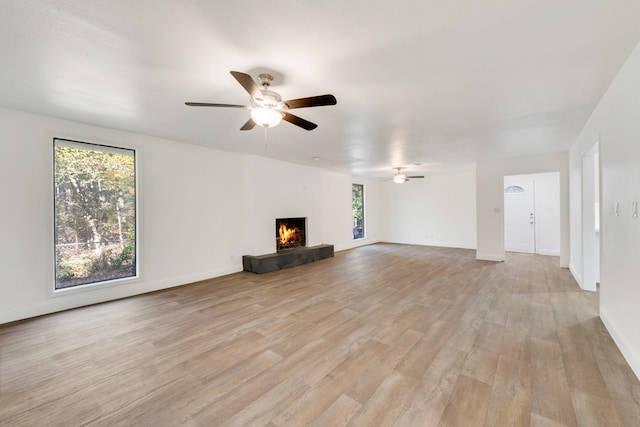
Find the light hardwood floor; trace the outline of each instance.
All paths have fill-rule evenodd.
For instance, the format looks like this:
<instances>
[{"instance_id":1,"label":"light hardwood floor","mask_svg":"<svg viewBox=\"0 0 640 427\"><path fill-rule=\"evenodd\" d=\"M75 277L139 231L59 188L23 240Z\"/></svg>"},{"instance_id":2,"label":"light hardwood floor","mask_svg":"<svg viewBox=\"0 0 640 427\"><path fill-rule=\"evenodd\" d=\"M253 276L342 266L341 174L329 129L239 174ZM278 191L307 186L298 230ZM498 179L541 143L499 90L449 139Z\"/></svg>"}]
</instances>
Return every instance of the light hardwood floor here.
<instances>
[{"instance_id":1,"label":"light hardwood floor","mask_svg":"<svg viewBox=\"0 0 640 427\"><path fill-rule=\"evenodd\" d=\"M558 258L509 253L505 263L475 261L475 251L388 244L378 244L337 253L335 258L263 275L240 273L195 284L0 326L0 425L13 426L264 426L640 426L640 385L598 318L598 294L581 292L567 270L558 267Z\"/></svg>"}]
</instances>

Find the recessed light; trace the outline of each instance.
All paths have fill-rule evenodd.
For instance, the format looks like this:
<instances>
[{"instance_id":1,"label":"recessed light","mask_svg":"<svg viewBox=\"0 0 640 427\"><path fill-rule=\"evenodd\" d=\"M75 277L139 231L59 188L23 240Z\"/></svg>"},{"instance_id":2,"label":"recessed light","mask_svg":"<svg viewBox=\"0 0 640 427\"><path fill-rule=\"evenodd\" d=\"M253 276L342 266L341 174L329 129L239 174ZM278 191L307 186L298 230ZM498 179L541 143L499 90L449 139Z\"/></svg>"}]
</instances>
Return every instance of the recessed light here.
<instances>
[{"instance_id":1,"label":"recessed light","mask_svg":"<svg viewBox=\"0 0 640 427\"><path fill-rule=\"evenodd\" d=\"M316 156L315 156L311 158L315 161L320 161L321 159L320 157Z\"/></svg>"}]
</instances>

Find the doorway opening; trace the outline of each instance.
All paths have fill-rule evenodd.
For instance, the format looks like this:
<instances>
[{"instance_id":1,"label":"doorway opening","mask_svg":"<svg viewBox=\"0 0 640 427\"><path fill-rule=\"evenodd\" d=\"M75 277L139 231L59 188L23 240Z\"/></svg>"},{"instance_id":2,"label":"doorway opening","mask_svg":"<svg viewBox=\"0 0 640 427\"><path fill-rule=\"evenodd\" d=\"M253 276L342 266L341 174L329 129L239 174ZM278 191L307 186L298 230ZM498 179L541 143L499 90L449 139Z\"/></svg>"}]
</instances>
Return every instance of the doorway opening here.
<instances>
[{"instance_id":1,"label":"doorway opening","mask_svg":"<svg viewBox=\"0 0 640 427\"><path fill-rule=\"evenodd\" d=\"M556 256L560 256L560 172L554 172L533 174L504 176L504 243L505 251L527 253Z\"/></svg>"},{"instance_id":2,"label":"doorway opening","mask_svg":"<svg viewBox=\"0 0 640 427\"><path fill-rule=\"evenodd\" d=\"M582 160L582 280L580 284L583 290L597 291L597 285L600 281L600 214L600 191L599 152L599 143L597 141L583 153Z\"/></svg>"}]
</instances>

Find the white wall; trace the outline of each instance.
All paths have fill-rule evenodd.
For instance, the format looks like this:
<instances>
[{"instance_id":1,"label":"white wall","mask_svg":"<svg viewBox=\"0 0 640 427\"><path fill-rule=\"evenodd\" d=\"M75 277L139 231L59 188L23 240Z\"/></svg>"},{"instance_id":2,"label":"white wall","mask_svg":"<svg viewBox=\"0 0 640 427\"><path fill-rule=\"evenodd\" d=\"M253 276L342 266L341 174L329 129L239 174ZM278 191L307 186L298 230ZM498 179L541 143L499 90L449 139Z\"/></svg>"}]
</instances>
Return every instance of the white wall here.
<instances>
[{"instance_id":1,"label":"white wall","mask_svg":"<svg viewBox=\"0 0 640 427\"><path fill-rule=\"evenodd\" d=\"M544 173L506 176L504 180L504 187L515 184L519 181L527 181L534 182L534 186L535 202L534 206L535 220L535 253L545 255L560 256L560 178L558 172Z\"/></svg>"},{"instance_id":2,"label":"white wall","mask_svg":"<svg viewBox=\"0 0 640 427\"><path fill-rule=\"evenodd\" d=\"M476 249L476 199L475 171L429 175L422 179L414 179L407 183L399 184L388 181L382 183L381 190L383 196L384 240L388 242Z\"/></svg>"},{"instance_id":3,"label":"white wall","mask_svg":"<svg viewBox=\"0 0 640 427\"><path fill-rule=\"evenodd\" d=\"M323 229L325 242L334 242L336 251L367 245L381 241L382 217L381 211L382 197L380 190L381 183L374 179L366 179L361 177L349 176L323 171L322 211L325 222ZM352 190L352 184L360 184L364 185L365 217L365 237L353 240Z\"/></svg>"},{"instance_id":4,"label":"white wall","mask_svg":"<svg viewBox=\"0 0 640 427\"><path fill-rule=\"evenodd\" d=\"M572 271L582 271L582 235L581 222L582 200L581 181L582 155L595 141L599 141L600 180L601 194L600 217L601 258L600 283L600 316L637 376L640 376L640 312L638 308L640 299L640 218L633 218L631 214L632 201L640 201L640 121L638 117L640 106L640 47L639 44L610 87L570 150L571 192L571 253ZM614 215L615 202L619 202L619 216Z\"/></svg>"},{"instance_id":5,"label":"white wall","mask_svg":"<svg viewBox=\"0 0 640 427\"><path fill-rule=\"evenodd\" d=\"M306 216L310 218L310 244L332 243L338 250L353 246L351 235L351 177L327 173L315 168L299 166L262 158L239 155L163 139L92 126L0 108L0 146L2 150L0 161L0 179L3 184L0 243L0 323L184 284L242 270L242 254L275 252L274 220L276 216ZM140 268L140 280L119 285L74 289L52 296L53 278L53 137L59 137L136 149L138 154ZM367 227L369 238L356 244L374 243L378 235L379 220L375 214L379 202L375 182L366 182L367 197L373 208L368 210Z\"/></svg>"},{"instance_id":6,"label":"white wall","mask_svg":"<svg viewBox=\"0 0 640 427\"><path fill-rule=\"evenodd\" d=\"M246 164L245 183L247 226L247 254L256 255L275 252L275 218L307 217L307 246L313 246L325 243L334 245L335 251L372 243L379 241L377 210L379 196L377 190L378 182L324 171L318 168L307 167L256 156L247 156ZM360 183L365 185L365 222L366 238L354 241L352 237L352 183Z\"/></svg>"},{"instance_id":7,"label":"white wall","mask_svg":"<svg viewBox=\"0 0 640 427\"><path fill-rule=\"evenodd\" d=\"M503 187L504 177L509 175L532 174L551 172L559 172L560 176L560 266L569 267L569 189L568 166L568 152L537 156L478 162L476 166L477 210L477 259L497 261L503 261L505 256L504 243L504 220L503 216L504 196Z\"/></svg>"},{"instance_id":8,"label":"white wall","mask_svg":"<svg viewBox=\"0 0 640 427\"><path fill-rule=\"evenodd\" d=\"M7 321L126 296L238 271L241 265L242 239L233 239L232 230L242 225L243 217L231 209L220 209L221 205L242 206L242 180L225 183L225 177L242 169L243 160L240 156L190 145L8 110L0 108L0 141L3 155L0 161L0 179L5 190L0 217L3 228L0 254L0 322ZM53 281L53 160L52 141L54 136L90 142L134 148L138 151L140 264L141 279L135 282L107 287L78 289L51 296Z\"/></svg>"},{"instance_id":9,"label":"white wall","mask_svg":"<svg viewBox=\"0 0 640 427\"><path fill-rule=\"evenodd\" d=\"M255 156L247 156L245 178L246 185L245 189L246 199L245 203L247 219L245 227L247 240L247 254L258 255L276 252L275 231L275 218L302 217L307 217L307 245L312 246L322 243L320 221L320 198L321 174L319 169L306 167Z\"/></svg>"}]
</instances>

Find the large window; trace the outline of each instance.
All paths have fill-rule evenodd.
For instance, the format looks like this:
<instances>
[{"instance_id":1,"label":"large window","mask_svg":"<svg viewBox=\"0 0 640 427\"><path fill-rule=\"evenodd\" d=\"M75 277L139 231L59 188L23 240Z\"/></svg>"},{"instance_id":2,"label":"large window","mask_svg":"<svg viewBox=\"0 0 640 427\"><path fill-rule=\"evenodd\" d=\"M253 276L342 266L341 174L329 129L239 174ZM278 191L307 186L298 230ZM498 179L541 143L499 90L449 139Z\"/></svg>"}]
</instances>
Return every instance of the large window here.
<instances>
[{"instance_id":1,"label":"large window","mask_svg":"<svg viewBox=\"0 0 640 427\"><path fill-rule=\"evenodd\" d=\"M55 251L55 289L59 289L137 276L136 252L136 194L135 151L55 138L54 144Z\"/></svg>"},{"instance_id":2,"label":"large window","mask_svg":"<svg viewBox=\"0 0 640 427\"><path fill-rule=\"evenodd\" d=\"M365 238L364 217L364 186L361 184L352 184L352 200L353 222L353 238L356 239Z\"/></svg>"}]
</instances>

